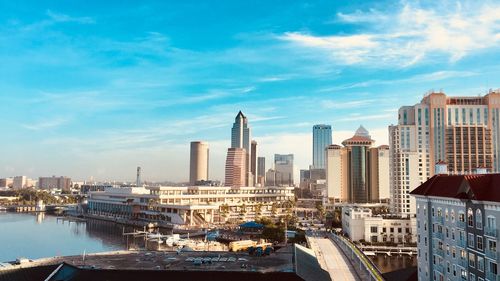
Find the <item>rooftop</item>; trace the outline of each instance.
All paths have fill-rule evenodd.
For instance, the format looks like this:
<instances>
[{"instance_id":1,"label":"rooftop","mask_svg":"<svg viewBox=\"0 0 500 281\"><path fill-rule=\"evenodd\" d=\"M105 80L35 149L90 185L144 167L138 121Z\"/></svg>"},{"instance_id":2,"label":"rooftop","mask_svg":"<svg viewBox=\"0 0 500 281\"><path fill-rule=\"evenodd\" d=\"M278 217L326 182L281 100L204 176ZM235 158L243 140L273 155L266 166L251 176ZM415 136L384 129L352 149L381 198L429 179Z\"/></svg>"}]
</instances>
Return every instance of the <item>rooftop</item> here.
<instances>
[{"instance_id":1,"label":"rooftop","mask_svg":"<svg viewBox=\"0 0 500 281\"><path fill-rule=\"evenodd\" d=\"M434 176L415 189L410 193L411 195L430 196L475 200L481 201L500 202L500 189L498 188L500 185L500 174L485 174L463 175L451 175L439 174Z\"/></svg>"}]
</instances>

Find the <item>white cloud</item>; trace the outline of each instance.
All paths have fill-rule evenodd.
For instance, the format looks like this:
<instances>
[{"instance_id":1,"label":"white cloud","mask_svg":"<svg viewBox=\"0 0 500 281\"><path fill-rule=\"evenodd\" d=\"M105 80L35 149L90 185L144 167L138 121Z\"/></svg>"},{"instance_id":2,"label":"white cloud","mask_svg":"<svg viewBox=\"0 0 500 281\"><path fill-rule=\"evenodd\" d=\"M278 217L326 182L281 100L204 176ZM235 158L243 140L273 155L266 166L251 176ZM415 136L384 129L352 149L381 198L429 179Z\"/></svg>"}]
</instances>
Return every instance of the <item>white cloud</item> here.
<instances>
[{"instance_id":1,"label":"white cloud","mask_svg":"<svg viewBox=\"0 0 500 281\"><path fill-rule=\"evenodd\" d=\"M90 17L74 17L64 14L55 12L51 10L47 10L46 14L55 22L74 22L82 24L91 24L95 23L94 19Z\"/></svg>"},{"instance_id":2,"label":"white cloud","mask_svg":"<svg viewBox=\"0 0 500 281\"><path fill-rule=\"evenodd\" d=\"M372 99L368 99L366 100L348 101L348 102L329 100L323 100L321 103L324 108L329 109L347 109L358 108L363 107L369 105L374 102L376 101Z\"/></svg>"},{"instance_id":3,"label":"white cloud","mask_svg":"<svg viewBox=\"0 0 500 281\"><path fill-rule=\"evenodd\" d=\"M46 119L38 121L34 123L28 124L21 124L22 127L26 129L36 131L49 129L58 127L68 122L69 120L68 118L64 118L56 117L58 118L50 119Z\"/></svg>"},{"instance_id":4,"label":"white cloud","mask_svg":"<svg viewBox=\"0 0 500 281\"><path fill-rule=\"evenodd\" d=\"M385 14L375 10L370 10L366 12L357 11L351 14L345 13L338 13L339 21L366 25L366 31L350 35L318 36L306 33L292 32L287 33L277 38L291 43L299 48L323 51L323 55L335 62L342 64L360 64L376 66L388 65L392 66L407 67L426 60L433 60L444 55L450 62L454 62L472 53L491 48L498 47L500 26L500 3L474 3L465 7L450 4L439 6L433 9L429 8L423 8L413 4L405 3L397 12L389 11Z\"/></svg>"}]
</instances>

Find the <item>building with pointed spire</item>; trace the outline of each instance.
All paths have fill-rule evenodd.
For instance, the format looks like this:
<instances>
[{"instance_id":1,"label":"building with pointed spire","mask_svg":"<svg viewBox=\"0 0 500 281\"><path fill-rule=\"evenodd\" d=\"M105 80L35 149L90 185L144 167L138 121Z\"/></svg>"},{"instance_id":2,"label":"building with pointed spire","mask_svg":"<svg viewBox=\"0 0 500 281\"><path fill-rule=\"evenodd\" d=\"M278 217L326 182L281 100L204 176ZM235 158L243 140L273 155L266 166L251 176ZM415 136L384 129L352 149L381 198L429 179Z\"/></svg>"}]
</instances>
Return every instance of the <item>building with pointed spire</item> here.
<instances>
[{"instance_id":1,"label":"building with pointed spire","mask_svg":"<svg viewBox=\"0 0 500 281\"><path fill-rule=\"evenodd\" d=\"M245 186L253 186L253 176L251 170L251 161L252 157L251 142L251 132L248 123L247 118L240 110L235 118L231 132L231 148L240 148L245 150L245 164L246 168L245 175Z\"/></svg>"}]
</instances>

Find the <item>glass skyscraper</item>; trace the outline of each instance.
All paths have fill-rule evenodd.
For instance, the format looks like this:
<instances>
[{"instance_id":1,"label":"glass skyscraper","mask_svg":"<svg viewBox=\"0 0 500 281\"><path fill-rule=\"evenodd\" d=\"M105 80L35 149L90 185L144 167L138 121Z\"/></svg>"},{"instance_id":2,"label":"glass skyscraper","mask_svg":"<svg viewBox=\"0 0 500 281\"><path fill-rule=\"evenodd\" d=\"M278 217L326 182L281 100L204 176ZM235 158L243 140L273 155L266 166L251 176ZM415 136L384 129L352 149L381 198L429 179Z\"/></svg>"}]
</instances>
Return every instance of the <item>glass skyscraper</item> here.
<instances>
[{"instance_id":1,"label":"glass skyscraper","mask_svg":"<svg viewBox=\"0 0 500 281\"><path fill-rule=\"evenodd\" d=\"M332 144L332 133L330 125L319 124L313 126L313 169L325 169L326 165L325 156L325 148Z\"/></svg>"}]
</instances>

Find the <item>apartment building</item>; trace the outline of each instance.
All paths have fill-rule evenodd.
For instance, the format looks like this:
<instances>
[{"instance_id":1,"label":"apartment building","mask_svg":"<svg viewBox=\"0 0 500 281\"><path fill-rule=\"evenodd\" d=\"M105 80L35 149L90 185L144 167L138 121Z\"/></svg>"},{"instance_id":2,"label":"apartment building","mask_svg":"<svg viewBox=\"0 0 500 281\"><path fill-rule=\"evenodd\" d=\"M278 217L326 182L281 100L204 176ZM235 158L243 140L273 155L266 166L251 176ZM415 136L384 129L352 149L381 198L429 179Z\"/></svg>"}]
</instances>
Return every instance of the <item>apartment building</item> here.
<instances>
[{"instance_id":1,"label":"apartment building","mask_svg":"<svg viewBox=\"0 0 500 281\"><path fill-rule=\"evenodd\" d=\"M418 259L418 280L440 280L500 281L499 268L500 253L497 246L499 242L499 232L497 222L500 218L500 174L482 174L460 175L437 174L410 193L416 198Z\"/></svg>"}]
</instances>

